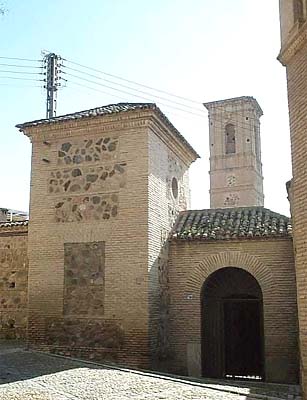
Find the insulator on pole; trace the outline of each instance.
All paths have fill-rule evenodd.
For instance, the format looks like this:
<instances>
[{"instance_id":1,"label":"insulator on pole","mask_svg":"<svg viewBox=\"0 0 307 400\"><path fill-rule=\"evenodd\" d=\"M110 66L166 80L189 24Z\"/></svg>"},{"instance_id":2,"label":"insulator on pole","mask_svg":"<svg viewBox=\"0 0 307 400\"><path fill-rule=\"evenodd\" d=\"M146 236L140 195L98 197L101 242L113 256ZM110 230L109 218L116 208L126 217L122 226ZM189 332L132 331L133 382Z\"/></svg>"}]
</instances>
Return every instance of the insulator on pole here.
<instances>
[{"instance_id":1,"label":"insulator on pole","mask_svg":"<svg viewBox=\"0 0 307 400\"><path fill-rule=\"evenodd\" d=\"M57 94L59 83L58 84L59 78L59 61L61 58L57 55L53 53L48 53L44 58L46 65L46 90L47 94L46 105L46 118L51 118L56 116Z\"/></svg>"}]
</instances>

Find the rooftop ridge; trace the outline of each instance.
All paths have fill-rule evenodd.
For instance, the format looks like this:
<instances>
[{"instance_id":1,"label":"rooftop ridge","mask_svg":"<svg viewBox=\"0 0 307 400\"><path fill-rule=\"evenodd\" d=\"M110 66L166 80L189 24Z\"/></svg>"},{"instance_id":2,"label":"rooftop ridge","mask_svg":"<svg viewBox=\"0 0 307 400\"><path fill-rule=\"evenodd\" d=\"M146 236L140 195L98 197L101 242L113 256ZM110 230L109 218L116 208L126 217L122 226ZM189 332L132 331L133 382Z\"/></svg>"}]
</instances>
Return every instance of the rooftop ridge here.
<instances>
[{"instance_id":1,"label":"rooftop ridge","mask_svg":"<svg viewBox=\"0 0 307 400\"><path fill-rule=\"evenodd\" d=\"M5 228L12 228L24 226L28 226L29 221L27 220L23 221L19 221L9 222L0 222L0 229Z\"/></svg>"},{"instance_id":2,"label":"rooftop ridge","mask_svg":"<svg viewBox=\"0 0 307 400\"><path fill-rule=\"evenodd\" d=\"M180 214L184 213L195 212L208 212L212 211L213 212L217 212L219 211L224 212L236 210L253 210L258 209L263 211L267 211L278 216L289 219L290 221L290 217L287 216L276 212L262 206L242 206L240 207L214 208L200 209L196 209L184 210L180 212Z\"/></svg>"},{"instance_id":3,"label":"rooftop ridge","mask_svg":"<svg viewBox=\"0 0 307 400\"><path fill-rule=\"evenodd\" d=\"M190 144L177 129L168 118L160 109L155 103L136 103L123 102L119 103L116 103L71 113L66 114L50 118L39 119L15 125L20 131L24 131L26 128L31 127L56 123L79 119L87 118L91 118L99 116L114 114L125 112L140 110L151 110L157 113L157 114L174 135L179 139L181 143L187 147L193 154L194 158L199 158L199 155Z\"/></svg>"},{"instance_id":4,"label":"rooftop ridge","mask_svg":"<svg viewBox=\"0 0 307 400\"><path fill-rule=\"evenodd\" d=\"M172 231L170 237L174 239L191 240L191 239L214 240L245 239L281 237L292 238L292 226L290 218L266 208L258 206L251 207L223 208L198 210L188 210L180 213Z\"/></svg>"},{"instance_id":5,"label":"rooftop ridge","mask_svg":"<svg viewBox=\"0 0 307 400\"><path fill-rule=\"evenodd\" d=\"M100 106L96 107L75 112L68 113L50 118L43 118L26 122L19 124L15 125L17 128L22 129L30 126L34 126L46 124L56 123L62 121L71 120L81 118L86 118L93 117L101 115L106 115L115 113L120 112L129 111L137 109L153 109L157 108L156 103L139 103L121 102L119 103L111 103L104 106ZM118 107L118 110L115 108Z\"/></svg>"}]
</instances>

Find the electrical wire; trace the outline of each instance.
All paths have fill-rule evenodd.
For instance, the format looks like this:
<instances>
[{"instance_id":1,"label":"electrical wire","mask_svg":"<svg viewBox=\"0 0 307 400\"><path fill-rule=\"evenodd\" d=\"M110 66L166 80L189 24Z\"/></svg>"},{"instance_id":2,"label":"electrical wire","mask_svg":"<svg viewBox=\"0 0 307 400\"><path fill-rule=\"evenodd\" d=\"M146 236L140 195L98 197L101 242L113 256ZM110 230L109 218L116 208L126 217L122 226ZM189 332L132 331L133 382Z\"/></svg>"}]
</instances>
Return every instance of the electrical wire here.
<instances>
[{"instance_id":1,"label":"electrical wire","mask_svg":"<svg viewBox=\"0 0 307 400\"><path fill-rule=\"evenodd\" d=\"M97 72L101 74L115 78L125 82L131 83L135 85L159 92L167 95L173 97L190 102L196 104L203 106L203 103L199 101L182 96L177 95L170 92L159 89L131 80L121 77L117 75L111 74L101 70L84 65L62 57L62 60L72 64L91 71ZM243 129L248 128L246 129L250 129L250 124L241 123L240 125ZM256 119L252 117L248 117L251 121L253 120L256 121ZM224 123L224 118L219 120ZM72 68L67 66L66 66L66 68ZM159 96L151 95L152 96L158 97ZM216 121L220 119L215 118ZM88 73L84 72L82 73L86 74ZM183 106L187 107L189 106L185 105ZM170 101L172 100L168 100L166 101ZM103 78L98 78L101 79ZM135 90L137 89L132 89Z\"/></svg>"},{"instance_id":2,"label":"electrical wire","mask_svg":"<svg viewBox=\"0 0 307 400\"><path fill-rule=\"evenodd\" d=\"M123 101L122 97L112 94L108 92L103 91L86 85L81 84L71 80L66 80L68 83L69 84L73 83L74 84L83 88L84 88L98 92L121 100L122 101ZM190 117L184 114L179 114L173 112L173 111L169 111L166 113L182 118L189 119ZM79 88L72 88L68 86L66 86L66 88L79 90L77 89ZM164 107L168 108L171 106L166 106Z\"/></svg>"},{"instance_id":3,"label":"electrical wire","mask_svg":"<svg viewBox=\"0 0 307 400\"><path fill-rule=\"evenodd\" d=\"M67 83L71 84L71 83L78 86L92 90L98 92L109 95L109 96L122 100L122 98L121 97L104 91L81 84L71 80L67 80L66 79ZM70 86L65 86L68 87Z\"/></svg>"},{"instance_id":4,"label":"electrical wire","mask_svg":"<svg viewBox=\"0 0 307 400\"><path fill-rule=\"evenodd\" d=\"M45 68L43 66L39 66L25 65L12 64L0 63L0 66L16 67L21 68L30 68L41 69Z\"/></svg>"},{"instance_id":5,"label":"electrical wire","mask_svg":"<svg viewBox=\"0 0 307 400\"><path fill-rule=\"evenodd\" d=\"M83 74L103 81L108 83L122 87L126 89L132 90L137 92L148 96L148 95L156 98L161 99L164 101L172 101L172 103L177 105L182 106L195 111L202 112L204 111L196 108L197 107L187 105L167 98L152 94L152 93L142 91L133 87L122 84L99 77L99 76L87 73L74 68L68 67L64 65L63 66L64 68ZM61 72L65 73L67 72L63 71Z\"/></svg>"},{"instance_id":6,"label":"electrical wire","mask_svg":"<svg viewBox=\"0 0 307 400\"><path fill-rule=\"evenodd\" d=\"M32 62L41 62L42 60L29 59L25 58L9 57L0 56L0 59L13 60L25 61Z\"/></svg>"},{"instance_id":7,"label":"electrical wire","mask_svg":"<svg viewBox=\"0 0 307 400\"><path fill-rule=\"evenodd\" d=\"M123 100L122 97L115 95L105 91L100 90L96 88L93 88L89 86L73 81L70 78L69 80L65 79L65 81L69 84L67 85L72 84L91 90L119 99L122 101ZM183 114L178 114L172 111L168 111L168 114L183 118L189 118L187 115ZM164 104L164 107L171 108L172 110L172 106ZM249 129L250 131L250 125L249 128L242 126L240 127L243 129ZM240 124L236 124L236 126L240 126ZM220 121L225 122L224 120L220 120ZM69 86L65 86L68 88L69 88ZM214 119L217 120L219 119Z\"/></svg>"},{"instance_id":8,"label":"electrical wire","mask_svg":"<svg viewBox=\"0 0 307 400\"><path fill-rule=\"evenodd\" d=\"M36 72L19 71L3 70L0 69L0 73L6 73L21 74L25 74L29 75L27 74L36 75L44 75L44 73Z\"/></svg>"},{"instance_id":9,"label":"electrical wire","mask_svg":"<svg viewBox=\"0 0 307 400\"><path fill-rule=\"evenodd\" d=\"M207 116L206 112L195 107L160 96L156 94L147 92L119 83L101 77L66 65L61 65L61 68L59 72L85 82L112 90L121 93L141 99L152 102L154 98L158 99L157 102L165 107L177 110L177 111L203 118ZM125 82L160 93L164 94L171 97L202 106L201 102L182 96L177 95L170 92L159 89L127 79L121 77L117 75L111 74L98 69L94 68L63 58L60 59L81 68L114 78L119 80ZM68 80L60 77L61 80L114 97L121 99L121 97L104 91L75 82L70 79ZM135 92L138 94L133 93L94 81L81 76L75 75L65 71L65 69L73 71L83 75L88 76L96 80L107 82L111 85L115 85ZM4 70L0 70L0 73L35 75L45 75L45 73L39 72L35 72ZM13 60L42 63L44 60L29 59L25 58L0 56L0 59L7 60ZM0 66L4 66L20 68L29 68L44 69L44 66L24 65L0 63ZM9 79L29 81L45 82L45 79L34 79L23 77L0 76L0 79ZM237 122L235 126L250 130L251 128L251 124L242 122L240 123ZM217 122L219 121L225 123L225 119L213 117L212 120ZM162 100L171 103L171 105L159 101ZM256 119L252 117L248 117L251 121ZM6 83L0 83L0 85L10 85ZM184 107L190 110L189 111L185 109L179 107ZM172 104L181 106L177 107ZM149 96L149 98L144 96L142 95ZM36 87L42 87L37 85Z\"/></svg>"},{"instance_id":10,"label":"electrical wire","mask_svg":"<svg viewBox=\"0 0 307 400\"><path fill-rule=\"evenodd\" d=\"M0 79L9 79L20 80L24 80L37 81L44 82L45 80L38 79L26 78L13 77L5 76L0 76Z\"/></svg>"},{"instance_id":11,"label":"electrical wire","mask_svg":"<svg viewBox=\"0 0 307 400\"><path fill-rule=\"evenodd\" d=\"M144 99L148 101L152 101L152 100L146 97L128 92L100 83L84 78L78 76L73 74L67 73L66 74L67 76L71 76L78 79L100 86L122 93L134 96L135 97ZM202 118L207 118L207 115L205 113L202 115L192 112L173 106L169 104L163 103L159 101L158 103L166 107L177 110L178 111L190 114L195 115ZM236 126L239 127L244 130L251 130L251 128L250 124L244 124L236 122ZM104 92L100 90L84 85L81 86L83 86L89 89L104 93L110 95L110 93ZM70 82L71 82L80 86L82 85L81 84L71 80L72 79L66 79L65 81L69 83ZM220 119L215 117L213 121L219 121L225 123L225 119ZM121 97L117 96L115 97L119 98Z\"/></svg>"},{"instance_id":12,"label":"electrical wire","mask_svg":"<svg viewBox=\"0 0 307 400\"><path fill-rule=\"evenodd\" d=\"M83 68L103 74L124 81L143 87L159 92L167 94L167 95L187 101L203 106L203 104L194 100L189 99L185 97L176 95L168 92L145 85L137 83L137 82L120 77L116 75L110 74L103 71L80 64L64 58L61 59L65 61ZM108 82L112 84L118 85L140 93L148 95L155 98L174 103L187 108L191 108L196 111L202 113L206 116L207 114L205 111L197 109L181 103L177 103L170 99L163 98L151 93L139 91L139 90L111 81L102 78L92 74L88 74L87 72L78 70L64 65L64 69L65 68L93 77L95 79L103 80ZM245 130L250 130L252 126L248 123L240 122L236 121L236 126L241 128ZM93 84L99 85L98 82L94 82L75 75L73 76L79 79L82 79ZM128 93L125 91L120 91L123 93L132 95L143 99L148 100L148 97L138 96L134 94ZM225 119L221 118L214 117L213 120L217 122L219 121L225 123ZM100 84L100 85L111 89L112 91L117 89L108 86ZM257 119L249 116L249 121L257 121ZM161 103L160 101L158 102L166 107L165 103ZM241 115L244 113L240 110ZM64 74L68 72L63 71ZM180 109L177 106L176 109ZM215 109L214 105L212 108ZM69 74L72 76L74 74ZM199 114L196 116L200 116Z\"/></svg>"},{"instance_id":13,"label":"electrical wire","mask_svg":"<svg viewBox=\"0 0 307 400\"><path fill-rule=\"evenodd\" d=\"M100 70L78 63L72 61L64 58L61 59L70 63L89 70L96 72L98 72L105 75L130 83L152 90L180 99L188 101L192 103L199 104L201 104L201 102L181 96L176 95L166 91L142 84L135 81L126 79L116 75L105 72L101 70Z\"/></svg>"},{"instance_id":14,"label":"electrical wire","mask_svg":"<svg viewBox=\"0 0 307 400\"><path fill-rule=\"evenodd\" d=\"M42 86L40 85L16 85L8 83L0 83L0 86L7 86L19 88L21 87L36 88L42 88Z\"/></svg>"},{"instance_id":15,"label":"electrical wire","mask_svg":"<svg viewBox=\"0 0 307 400\"><path fill-rule=\"evenodd\" d=\"M68 73L66 73L66 75L71 76L75 78L80 79L87 82L94 84L122 93L139 98L141 98L147 101L152 101L152 99L136 94L135 94L119 89L100 83L84 78L82 78L76 75ZM203 115L195 113L196 112L189 111L173 106L160 102L158 102L162 105L170 107L183 112L187 113L203 118L205 118L205 114Z\"/></svg>"}]
</instances>

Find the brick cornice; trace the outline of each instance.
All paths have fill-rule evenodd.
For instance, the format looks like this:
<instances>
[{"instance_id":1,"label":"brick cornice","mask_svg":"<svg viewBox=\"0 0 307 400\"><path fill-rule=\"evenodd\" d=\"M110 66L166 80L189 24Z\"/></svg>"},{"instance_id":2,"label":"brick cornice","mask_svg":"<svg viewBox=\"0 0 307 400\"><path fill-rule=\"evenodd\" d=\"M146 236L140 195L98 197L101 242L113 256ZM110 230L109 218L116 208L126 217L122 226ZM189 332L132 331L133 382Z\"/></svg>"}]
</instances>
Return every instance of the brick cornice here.
<instances>
[{"instance_id":1,"label":"brick cornice","mask_svg":"<svg viewBox=\"0 0 307 400\"><path fill-rule=\"evenodd\" d=\"M298 29L297 33L293 36L287 41L286 45L283 46L277 58L281 63L282 65L287 66L287 65L291 60L296 53L300 50L307 41L307 21L302 25L295 27Z\"/></svg>"},{"instance_id":2,"label":"brick cornice","mask_svg":"<svg viewBox=\"0 0 307 400\"><path fill-rule=\"evenodd\" d=\"M64 121L56 124L32 127L24 129L24 134L30 138L31 142L39 142L43 140L58 138L66 138L76 136L81 136L85 134L90 134L93 129L99 129L100 133L107 132L112 132L126 129L145 128L148 124L148 114L142 113L138 113L137 117L129 117L129 118L121 116L116 117L112 116L103 116L90 120L78 120L66 122Z\"/></svg>"},{"instance_id":3,"label":"brick cornice","mask_svg":"<svg viewBox=\"0 0 307 400\"><path fill-rule=\"evenodd\" d=\"M18 227L0 227L0 237L7 236L18 236L27 235L28 233L28 227L26 226L20 226Z\"/></svg>"}]
</instances>

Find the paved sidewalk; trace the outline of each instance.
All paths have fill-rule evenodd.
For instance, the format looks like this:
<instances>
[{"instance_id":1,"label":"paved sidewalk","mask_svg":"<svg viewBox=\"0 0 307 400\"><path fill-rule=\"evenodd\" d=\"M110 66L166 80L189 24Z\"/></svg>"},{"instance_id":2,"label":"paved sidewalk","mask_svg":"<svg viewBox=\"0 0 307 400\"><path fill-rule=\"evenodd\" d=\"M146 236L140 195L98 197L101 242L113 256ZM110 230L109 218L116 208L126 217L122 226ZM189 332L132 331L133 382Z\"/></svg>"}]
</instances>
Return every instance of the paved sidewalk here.
<instances>
[{"instance_id":1,"label":"paved sidewalk","mask_svg":"<svg viewBox=\"0 0 307 400\"><path fill-rule=\"evenodd\" d=\"M249 387L222 386L217 384L202 384L178 378L168 377L162 375L126 369L115 369L81 361L34 352L26 351L21 348L8 347L0 349L0 400L71 400L79 399L90 400L94 399L121 400L198 400L202 399L215 400L242 400L254 398L266 399L266 396L254 397L249 394ZM237 391L240 393L232 393L228 391Z\"/></svg>"}]
</instances>

